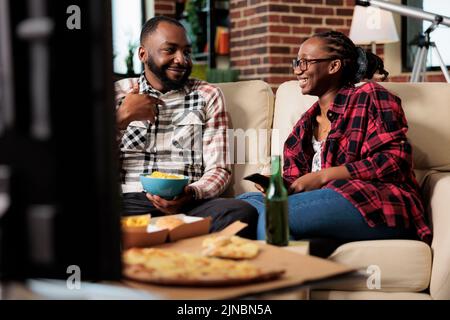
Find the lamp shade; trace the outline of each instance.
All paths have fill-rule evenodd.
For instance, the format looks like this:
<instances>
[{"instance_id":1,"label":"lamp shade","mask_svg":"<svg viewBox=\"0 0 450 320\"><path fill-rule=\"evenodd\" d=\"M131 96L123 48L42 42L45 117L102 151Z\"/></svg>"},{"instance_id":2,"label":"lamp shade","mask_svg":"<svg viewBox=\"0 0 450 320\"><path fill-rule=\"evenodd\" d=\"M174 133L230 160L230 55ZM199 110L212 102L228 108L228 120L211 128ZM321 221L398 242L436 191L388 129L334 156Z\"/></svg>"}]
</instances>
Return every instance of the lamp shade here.
<instances>
[{"instance_id":1,"label":"lamp shade","mask_svg":"<svg viewBox=\"0 0 450 320\"><path fill-rule=\"evenodd\" d=\"M349 37L356 44L360 45L393 43L399 41L399 39L392 13L375 7L369 7L355 6L352 21Z\"/></svg>"}]
</instances>

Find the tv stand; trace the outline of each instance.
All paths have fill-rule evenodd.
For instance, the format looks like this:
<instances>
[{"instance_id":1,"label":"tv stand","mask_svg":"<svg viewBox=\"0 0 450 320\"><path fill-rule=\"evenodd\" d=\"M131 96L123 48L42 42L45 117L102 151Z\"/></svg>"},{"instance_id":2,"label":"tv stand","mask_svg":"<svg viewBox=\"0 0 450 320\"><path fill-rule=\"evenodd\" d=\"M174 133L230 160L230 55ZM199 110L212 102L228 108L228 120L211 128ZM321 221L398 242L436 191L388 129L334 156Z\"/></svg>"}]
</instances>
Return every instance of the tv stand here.
<instances>
[{"instance_id":1,"label":"tv stand","mask_svg":"<svg viewBox=\"0 0 450 320\"><path fill-rule=\"evenodd\" d=\"M1 300L156 300L161 299L155 294L136 289L126 287L118 283L111 284L105 283L81 282L80 289L69 289L66 284L66 280L40 279L30 279L23 282L4 282L0 283L0 294Z\"/></svg>"}]
</instances>

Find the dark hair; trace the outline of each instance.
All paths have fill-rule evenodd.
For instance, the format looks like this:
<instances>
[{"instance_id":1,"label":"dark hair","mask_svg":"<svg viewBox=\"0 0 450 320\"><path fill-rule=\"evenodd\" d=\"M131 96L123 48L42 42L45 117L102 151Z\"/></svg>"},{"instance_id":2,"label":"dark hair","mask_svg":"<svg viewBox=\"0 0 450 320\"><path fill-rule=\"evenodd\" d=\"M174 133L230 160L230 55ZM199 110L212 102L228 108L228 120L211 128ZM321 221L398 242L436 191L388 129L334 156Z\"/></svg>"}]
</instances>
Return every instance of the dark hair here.
<instances>
[{"instance_id":1,"label":"dark hair","mask_svg":"<svg viewBox=\"0 0 450 320\"><path fill-rule=\"evenodd\" d=\"M148 20L143 26L141 30L140 39L142 45L143 41L147 36L155 31L160 23L162 22L166 22L177 26L184 29L184 27L180 22L175 19L165 16L157 16Z\"/></svg>"},{"instance_id":2,"label":"dark hair","mask_svg":"<svg viewBox=\"0 0 450 320\"><path fill-rule=\"evenodd\" d=\"M372 79L375 73L377 72L383 76L382 80L386 79L389 73L384 68L384 64L381 58L374 54L356 46L347 36L340 32L334 31L328 31L315 34L311 37L323 39L326 43L325 49L333 56L342 61L343 68L342 83L345 85L352 85L364 79Z\"/></svg>"}]
</instances>

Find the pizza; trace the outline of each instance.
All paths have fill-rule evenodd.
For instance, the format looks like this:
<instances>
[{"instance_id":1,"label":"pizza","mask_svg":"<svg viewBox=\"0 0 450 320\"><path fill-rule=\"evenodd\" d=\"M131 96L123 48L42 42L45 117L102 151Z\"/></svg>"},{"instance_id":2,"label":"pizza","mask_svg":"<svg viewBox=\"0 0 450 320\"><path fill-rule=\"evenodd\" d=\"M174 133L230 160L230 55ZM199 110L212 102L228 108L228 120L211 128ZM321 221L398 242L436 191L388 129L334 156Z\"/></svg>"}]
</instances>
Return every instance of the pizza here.
<instances>
[{"instance_id":1,"label":"pizza","mask_svg":"<svg viewBox=\"0 0 450 320\"><path fill-rule=\"evenodd\" d=\"M130 279L142 281L156 284L169 285L196 286L207 286L232 285L267 280L276 278L283 274L283 270L264 271L257 266L249 262L245 262L209 257L164 249L152 248L133 248L126 250L123 254L123 262L124 266L123 270L124 276Z\"/></svg>"},{"instance_id":2,"label":"pizza","mask_svg":"<svg viewBox=\"0 0 450 320\"><path fill-rule=\"evenodd\" d=\"M259 252L259 248L258 244L250 240L242 238L238 236L228 236L219 235L215 236L212 236L205 239L202 244L203 249L202 254L206 256L225 258L236 259L245 259L254 258Z\"/></svg>"}]
</instances>

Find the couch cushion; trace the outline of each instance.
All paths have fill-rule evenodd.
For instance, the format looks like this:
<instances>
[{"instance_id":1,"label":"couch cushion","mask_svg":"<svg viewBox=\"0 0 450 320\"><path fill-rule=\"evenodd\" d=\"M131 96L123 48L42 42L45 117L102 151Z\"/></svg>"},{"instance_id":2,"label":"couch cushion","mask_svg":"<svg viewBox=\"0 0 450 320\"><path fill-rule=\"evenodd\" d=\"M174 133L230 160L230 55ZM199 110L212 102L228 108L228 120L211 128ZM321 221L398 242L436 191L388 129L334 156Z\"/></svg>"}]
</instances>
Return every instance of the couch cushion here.
<instances>
[{"instance_id":1,"label":"couch cushion","mask_svg":"<svg viewBox=\"0 0 450 320\"><path fill-rule=\"evenodd\" d=\"M446 148L450 143L450 127L448 123L450 116L450 109L448 105L450 98L450 84L446 83L380 83L387 89L401 98L403 107L409 124L408 137L413 147L413 162L416 169L450 170L450 148ZM274 123L273 127L279 130L279 135L273 135L272 152L280 152L286 139L295 123L306 110L318 99L318 98L302 94L297 81L293 80L283 83L277 91L275 105Z\"/></svg>"},{"instance_id":2,"label":"couch cushion","mask_svg":"<svg viewBox=\"0 0 450 320\"><path fill-rule=\"evenodd\" d=\"M233 170L232 180L230 186L224 194L224 196L231 196L242 193L246 191L256 191L252 183L241 179L245 176L252 173L259 172L270 159L270 134L273 118L273 110L274 96L271 87L265 82L258 80L253 81L243 81L231 83L222 83L216 84L222 91L224 95L226 106L230 119L231 130L229 136L230 151Z\"/></svg>"},{"instance_id":3,"label":"couch cushion","mask_svg":"<svg viewBox=\"0 0 450 320\"><path fill-rule=\"evenodd\" d=\"M433 299L443 299L450 300L450 231L450 199L449 195L450 185L450 171L443 173L435 173L429 176L424 186L424 196L428 204L427 209L431 211L432 217L433 238L432 245L433 255L432 278L430 284L430 293Z\"/></svg>"},{"instance_id":4,"label":"couch cushion","mask_svg":"<svg viewBox=\"0 0 450 320\"><path fill-rule=\"evenodd\" d=\"M419 292L429 288L432 259L431 248L423 242L411 240L374 240L372 241L361 241L348 243L339 247L330 255L329 259L339 263L345 264L359 269L360 268L367 273L368 277L377 269L380 271L380 289L374 288L373 291L388 291ZM341 284L331 285L323 289L349 290L368 290L368 284L366 280L356 280ZM368 266L373 266L369 270Z\"/></svg>"},{"instance_id":5,"label":"couch cushion","mask_svg":"<svg viewBox=\"0 0 450 320\"><path fill-rule=\"evenodd\" d=\"M408 137L413 147L414 163L415 168L420 169L432 169L450 171L450 148L444 146L450 145L450 126L448 125L450 117L450 110L449 106L450 96L450 84L446 83L381 83L384 87L402 99L402 105L408 121L409 126Z\"/></svg>"},{"instance_id":6,"label":"couch cushion","mask_svg":"<svg viewBox=\"0 0 450 320\"><path fill-rule=\"evenodd\" d=\"M430 300L432 299L430 295L426 293L404 292L390 292L368 291L344 291L330 290L332 291L313 290L310 294L310 299L313 300Z\"/></svg>"}]
</instances>

